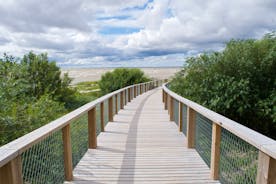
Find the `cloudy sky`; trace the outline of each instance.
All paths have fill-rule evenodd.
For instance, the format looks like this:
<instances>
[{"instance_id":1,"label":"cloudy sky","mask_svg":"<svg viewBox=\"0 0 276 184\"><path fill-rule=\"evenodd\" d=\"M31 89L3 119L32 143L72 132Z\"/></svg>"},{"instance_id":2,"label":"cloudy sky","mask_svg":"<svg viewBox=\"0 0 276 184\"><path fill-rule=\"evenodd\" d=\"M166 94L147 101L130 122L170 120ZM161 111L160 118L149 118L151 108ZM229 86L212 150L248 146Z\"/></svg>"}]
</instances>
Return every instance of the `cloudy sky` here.
<instances>
[{"instance_id":1,"label":"cloudy sky","mask_svg":"<svg viewBox=\"0 0 276 184\"><path fill-rule=\"evenodd\" d=\"M20 57L31 50L36 53L47 52L50 58L57 61L60 66L65 67L146 67L182 66L186 57L196 55L205 51L220 50L224 47L225 42L232 38L261 38L266 32L276 31L276 0L270 0L143 0L0 0L0 54L7 53Z\"/></svg>"}]
</instances>

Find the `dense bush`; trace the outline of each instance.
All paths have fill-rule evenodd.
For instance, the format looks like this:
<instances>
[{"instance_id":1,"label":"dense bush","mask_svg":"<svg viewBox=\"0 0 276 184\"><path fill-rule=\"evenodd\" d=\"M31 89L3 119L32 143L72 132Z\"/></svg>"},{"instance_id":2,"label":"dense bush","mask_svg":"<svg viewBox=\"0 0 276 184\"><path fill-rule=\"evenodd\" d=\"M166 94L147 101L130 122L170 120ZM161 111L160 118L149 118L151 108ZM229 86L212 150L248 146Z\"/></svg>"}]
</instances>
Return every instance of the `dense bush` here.
<instances>
[{"instance_id":1,"label":"dense bush","mask_svg":"<svg viewBox=\"0 0 276 184\"><path fill-rule=\"evenodd\" d=\"M100 81L99 82L99 86L102 94L106 94L108 93L127 86L134 84L145 82L149 81L149 78L146 77L144 73L144 72L139 69L134 69L118 68L111 72L108 72L103 75L102 76Z\"/></svg>"},{"instance_id":2,"label":"dense bush","mask_svg":"<svg viewBox=\"0 0 276 184\"><path fill-rule=\"evenodd\" d=\"M227 43L226 47L222 52L206 53L199 56L190 58L187 60L183 70L176 75L170 84L170 88L174 91L187 98L197 102L236 121L271 137L276 139L276 89L276 37L275 33L265 35L261 40L232 40Z\"/></svg>"},{"instance_id":3,"label":"dense bush","mask_svg":"<svg viewBox=\"0 0 276 184\"><path fill-rule=\"evenodd\" d=\"M69 88L69 84L71 80L67 75L61 78L60 75L60 70L55 63L49 61L46 54L35 55L35 54L31 52L25 56L22 60L6 55L0 60L0 145L4 144L37 128L45 124L69 111L65 108L70 101L75 98L75 91Z\"/></svg>"}]
</instances>

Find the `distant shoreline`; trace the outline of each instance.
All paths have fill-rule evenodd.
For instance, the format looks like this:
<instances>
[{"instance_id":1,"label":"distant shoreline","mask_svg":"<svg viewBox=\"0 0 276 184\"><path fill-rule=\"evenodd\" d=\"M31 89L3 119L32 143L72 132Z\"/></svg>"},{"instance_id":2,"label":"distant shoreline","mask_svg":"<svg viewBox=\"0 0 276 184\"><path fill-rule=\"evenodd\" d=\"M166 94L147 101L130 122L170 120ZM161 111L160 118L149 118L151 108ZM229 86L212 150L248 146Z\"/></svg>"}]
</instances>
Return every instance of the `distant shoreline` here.
<instances>
[{"instance_id":1,"label":"distant shoreline","mask_svg":"<svg viewBox=\"0 0 276 184\"><path fill-rule=\"evenodd\" d=\"M95 81L100 80L101 76L105 73L111 71L112 71L117 68L106 67L104 68L61 68L62 76L65 72L69 74L69 77L73 78L72 84L74 85L75 84L80 82L91 81ZM143 67L145 68L139 67L124 67L127 68L140 68L145 74L147 76L151 78L160 79L165 79L173 77L175 73L176 73L182 69L182 67Z\"/></svg>"},{"instance_id":2,"label":"distant shoreline","mask_svg":"<svg viewBox=\"0 0 276 184\"><path fill-rule=\"evenodd\" d=\"M75 69L109 69L124 68L138 68L142 69L147 68L158 68L156 69L160 68L162 69L165 68L181 68L184 66L168 66L152 67L66 67L58 66L62 69L60 70Z\"/></svg>"}]
</instances>

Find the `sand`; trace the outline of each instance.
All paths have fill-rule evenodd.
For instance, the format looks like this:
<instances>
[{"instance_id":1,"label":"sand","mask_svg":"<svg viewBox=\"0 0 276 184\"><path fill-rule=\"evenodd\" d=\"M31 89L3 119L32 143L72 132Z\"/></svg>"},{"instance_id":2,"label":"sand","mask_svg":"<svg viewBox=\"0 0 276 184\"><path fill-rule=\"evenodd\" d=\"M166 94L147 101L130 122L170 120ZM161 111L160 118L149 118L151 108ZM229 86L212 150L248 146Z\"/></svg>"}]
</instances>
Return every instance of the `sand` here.
<instances>
[{"instance_id":1,"label":"sand","mask_svg":"<svg viewBox=\"0 0 276 184\"><path fill-rule=\"evenodd\" d=\"M100 80L102 74L106 73L107 71L111 71L115 69L113 68L91 68L75 69L71 68L73 69L62 69L62 74L68 72L69 76L69 77L73 78L72 84L75 84L80 82L89 81L95 81ZM139 69L143 70L146 75L151 78L160 79L166 79L171 77L177 72L181 70L181 68L141 68Z\"/></svg>"}]
</instances>

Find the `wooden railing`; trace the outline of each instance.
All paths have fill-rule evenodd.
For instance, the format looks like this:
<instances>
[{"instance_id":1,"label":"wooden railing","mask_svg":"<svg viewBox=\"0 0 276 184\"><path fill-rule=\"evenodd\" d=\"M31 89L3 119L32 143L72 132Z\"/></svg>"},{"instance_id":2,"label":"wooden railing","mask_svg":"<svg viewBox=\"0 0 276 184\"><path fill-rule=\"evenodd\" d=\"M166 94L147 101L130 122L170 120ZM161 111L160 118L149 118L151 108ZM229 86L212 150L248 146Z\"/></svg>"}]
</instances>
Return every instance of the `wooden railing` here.
<instances>
[{"instance_id":1,"label":"wooden railing","mask_svg":"<svg viewBox=\"0 0 276 184\"><path fill-rule=\"evenodd\" d=\"M210 177L215 180L219 180L220 154L221 136L222 128L230 132L242 140L257 148L258 154L256 181L257 184L261 184L276 183L276 141L265 136L236 122L225 117L198 104L180 96L167 88L166 84L162 85L163 93L163 100L165 109L169 109L168 110L171 122L174 118L174 104L175 100L179 103L178 110L178 120L179 130L182 131L183 117L183 113L182 109L185 104L187 108L187 129L186 136L187 144L186 144L188 148L195 148L195 141L196 113L198 113L212 121L211 156L211 161L210 165L211 173Z\"/></svg>"},{"instance_id":2,"label":"wooden railing","mask_svg":"<svg viewBox=\"0 0 276 184\"><path fill-rule=\"evenodd\" d=\"M24 152L48 137L55 132L61 129L62 133L63 148L64 166L64 170L65 180L70 181L74 178L72 172L73 168L72 159L72 151L70 131L70 126L71 122L77 119L84 114L88 113L88 148L93 149L97 148L96 120L96 105L100 104L101 131L104 131L104 101L108 100L108 121L113 121L114 114L118 113L118 104L120 104L120 109L123 109L125 105L138 95L143 93L149 90L161 85L163 81L160 80L156 81L152 81L144 83L132 85L118 90L101 97L67 114L60 118L53 121L48 124L29 133L1 147L0 148L0 183L7 184L23 184L22 167L22 163L21 156ZM113 100L114 96L116 105L115 112L113 112ZM117 100L120 99L120 102Z\"/></svg>"}]
</instances>

